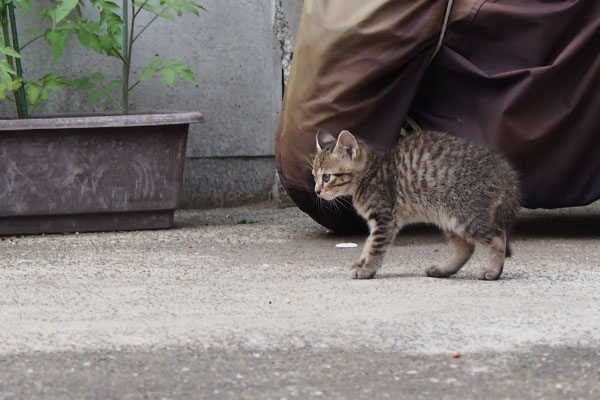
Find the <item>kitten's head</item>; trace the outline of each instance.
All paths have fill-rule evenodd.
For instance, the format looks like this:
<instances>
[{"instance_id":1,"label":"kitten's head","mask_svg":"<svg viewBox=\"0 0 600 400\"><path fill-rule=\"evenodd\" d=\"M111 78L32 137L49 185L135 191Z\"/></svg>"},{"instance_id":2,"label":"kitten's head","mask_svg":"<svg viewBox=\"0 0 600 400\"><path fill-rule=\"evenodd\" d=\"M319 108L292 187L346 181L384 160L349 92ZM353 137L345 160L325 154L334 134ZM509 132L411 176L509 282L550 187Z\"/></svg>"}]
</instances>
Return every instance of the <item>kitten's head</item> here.
<instances>
[{"instance_id":1,"label":"kitten's head","mask_svg":"<svg viewBox=\"0 0 600 400\"><path fill-rule=\"evenodd\" d=\"M313 167L312 171L315 181L315 193L321 198L327 200L332 200L341 196L349 196L353 195L356 188L357 175L364 169L365 163L364 150L359 144L355 137L348 131L345 130L340 133L337 139L328 132L321 129L316 136L316 145L318 152L313 161Z\"/></svg>"}]
</instances>

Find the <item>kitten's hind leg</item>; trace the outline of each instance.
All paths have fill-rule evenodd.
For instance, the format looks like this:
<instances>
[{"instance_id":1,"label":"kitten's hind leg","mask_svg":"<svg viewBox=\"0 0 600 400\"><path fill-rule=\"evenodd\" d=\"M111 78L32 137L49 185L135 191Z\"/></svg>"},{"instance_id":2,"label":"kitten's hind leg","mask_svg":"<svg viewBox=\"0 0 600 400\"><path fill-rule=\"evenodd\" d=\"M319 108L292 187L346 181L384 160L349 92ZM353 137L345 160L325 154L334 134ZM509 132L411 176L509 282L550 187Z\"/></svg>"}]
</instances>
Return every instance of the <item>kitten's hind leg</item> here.
<instances>
[{"instance_id":1,"label":"kitten's hind leg","mask_svg":"<svg viewBox=\"0 0 600 400\"><path fill-rule=\"evenodd\" d=\"M502 273L507 249L507 241L506 234L503 230L499 235L493 237L488 240L482 242L485 246L489 248L489 265L480 271L478 275L479 279L486 280L498 280Z\"/></svg>"},{"instance_id":2,"label":"kitten's hind leg","mask_svg":"<svg viewBox=\"0 0 600 400\"><path fill-rule=\"evenodd\" d=\"M474 250L474 245L463 238L454 233L446 232L447 236L454 247L455 252L452 258L447 263L442 266L432 266L425 270L427 277L434 277L443 278L451 276L460 270L470 258Z\"/></svg>"}]
</instances>

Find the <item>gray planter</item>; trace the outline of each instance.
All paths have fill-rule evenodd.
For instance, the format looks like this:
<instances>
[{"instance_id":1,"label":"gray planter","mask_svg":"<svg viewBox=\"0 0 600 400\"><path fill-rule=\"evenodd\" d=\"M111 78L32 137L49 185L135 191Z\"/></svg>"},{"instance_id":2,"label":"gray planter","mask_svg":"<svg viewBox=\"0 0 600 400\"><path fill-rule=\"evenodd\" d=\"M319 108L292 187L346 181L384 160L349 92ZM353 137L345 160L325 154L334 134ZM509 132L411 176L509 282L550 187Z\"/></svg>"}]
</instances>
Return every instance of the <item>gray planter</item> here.
<instances>
[{"instance_id":1,"label":"gray planter","mask_svg":"<svg viewBox=\"0 0 600 400\"><path fill-rule=\"evenodd\" d=\"M177 206L182 179L189 123L199 122L203 119L201 113L173 113L122 116L79 117L0 121L0 235L119 230L157 229L172 227L174 211Z\"/></svg>"}]
</instances>

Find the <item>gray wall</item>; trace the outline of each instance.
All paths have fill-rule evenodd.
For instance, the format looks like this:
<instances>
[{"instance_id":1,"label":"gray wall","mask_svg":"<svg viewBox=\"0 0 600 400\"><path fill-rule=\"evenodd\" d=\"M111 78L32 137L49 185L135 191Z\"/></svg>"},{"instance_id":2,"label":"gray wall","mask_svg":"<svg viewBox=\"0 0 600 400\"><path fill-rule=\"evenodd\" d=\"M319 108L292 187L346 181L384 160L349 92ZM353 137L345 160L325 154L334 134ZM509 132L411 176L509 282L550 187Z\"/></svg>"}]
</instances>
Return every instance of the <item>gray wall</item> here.
<instances>
[{"instance_id":1,"label":"gray wall","mask_svg":"<svg viewBox=\"0 0 600 400\"><path fill-rule=\"evenodd\" d=\"M299 22L303 4L303 0L282 0L281 4L284 13L289 24L291 33L293 39L297 32Z\"/></svg>"},{"instance_id":2,"label":"gray wall","mask_svg":"<svg viewBox=\"0 0 600 400\"><path fill-rule=\"evenodd\" d=\"M131 94L132 111L161 110L196 110L202 112L206 119L204 123L191 126L181 206L186 208L228 206L268 199L277 180L274 165L274 134L282 96L282 50L276 27L276 6L280 4L280 0L200 0L208 11L198 17L186 15L175 21L158 21L142 36L134 49L135 62L133 68L135 75L152 60L161 57L183 61L191 64L198 80L196 84L179 81L169 88L158 76L138 86ZM27 76L39 76L51 71L71 77L97 70L113 80L119 77L120 63L84 50L73 40L56 66L44 61L50 58L50 50L42 43L37 43L24 50L26 63L24 67ZM37 110L36 116L46 115L84 113L103 113L117 111L107 99L90 105L86 95L68 90L55 94L47 105ZM282 0L281 5L294 35L303 0ZM0 104L0 113L5 116L14 116L13 105L3 100ZM27 15L18 15L22 27L33 20ZM21 42L29 35L23 31Z\"/></svg>"}]
</instances>

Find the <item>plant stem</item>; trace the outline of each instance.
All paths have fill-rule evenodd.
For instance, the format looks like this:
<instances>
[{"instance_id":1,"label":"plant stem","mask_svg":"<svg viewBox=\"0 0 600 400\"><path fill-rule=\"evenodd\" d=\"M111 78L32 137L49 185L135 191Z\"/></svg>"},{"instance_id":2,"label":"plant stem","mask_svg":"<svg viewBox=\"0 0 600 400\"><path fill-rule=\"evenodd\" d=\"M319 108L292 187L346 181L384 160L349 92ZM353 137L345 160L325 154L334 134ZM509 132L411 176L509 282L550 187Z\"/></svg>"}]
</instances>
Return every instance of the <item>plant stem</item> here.
<instances>
[{"instance_id":1,"label":"plant stem","mask_svg":"<svg viewBox=\"0 0 600 400\"><path fill-rule=\"evenodd\" d=\"M20 47L21 50L25 49L26 47L35 41L45 36L44 34L40 34L36 36L27 41L27 42Z\"/></svg>"},{"instance_id":2,"label":"plant stem","mask_svg":"<svg viewBox=\"0 0 600 400\"><path fill-rule=\"evenodd\" d=\"M128 91L132 91L133 89L134 88L140 83L142 82L139 80L137 81L132 85L128 88Z\"/></svg>"},{"instance_id":3,"label":"plant stem","mask_svg":"<svg viewBox=\"0 0 600 400\"><path fill-rule=\"evenodd\" d=\"M7 16L7 6L8 5L4 6L0 9L0 18L2 26L3 38L5 48L6 47L10 47L10 40L8 23ZM13 67L14 66L12 57L8 55L6 55L7 62Z\"/></svg>"},{"instance_id":4,"label":"plant stem","mask_svg":"<svg viewBox=\"0 0 600 400\"><path fill-rule=\"evenodd\" d=\"M111 94L109 90L102 85L98 84L99 83L94 83L94 86L98 88L103 90L110 100L123 112L122 106L120 102L112 95Z\"/></svg>"},{"instance_id":5,"label":"plant stem","mask_svg":"<svg viewBox=\"0 0 600 400\"><path fill-rule=\"evenodd\" d=\"M128 4L128 0L123 0L122 3L124 27L123 28L122 39L123 63L122 80L123 84L122 89L122 100L121 107L123 114L129 114L128 104L129 100L128 99L129 89L128 91L130 68L129 36L128 27L129 27ZM132 17L131 25L133 26L135 18L135 13Z\"/></svg>"},{"instance_id":6,"label":"plant stem","mask_svg":"<svg viewBox=\"0 0 600 400\"><path fill-rule=\"evenodd\" d=\"M144 7L148 2L150 0L145 0L140 6L136 12L134 13L134 17L138 17L137 16L139 13Z\"/></svg>"},{"instance_id":7,"label":"plant stem","mask_svg":"<svg viewBox=\"0 0 600 400\"><path fill-rule=\"evenodd\" d=\"M0 9L0 17L2 25L2 32L4 44L5 47L11 47L9 30L8 9L8 3ZM22 118L21 115L21 110L19 106L20 103L19 98L19 94L17 90L13 91L15 97L13 100L15 104L17 111L18 118ZM11 68L14 68L14 60L12 56L6 55L6 59Z\"/></svg>"},{"instance_id":8,"label":"plant stem","mask_svg":"<svg viewBox=\"0 0 600 400\"><path fill-rule=\"evenodd\" d=\"M142 28L134 37L132 34L132 42L135 42L140 35L159 17L161 16L159 15L167 9L167 7L166 7L161 10L161 13L155 13L154 17L145 25Z\"/></svg>"},{"instance_id":9,"label":"plant stem","mask_svg":"<svg viewBox=\"0 0 600 400\"><path fill-rule=\"evenodd\" d=\"M15 92L15 97L17 105L17 112L19 118L28 118L27 99L24 86L25 83L23 78L23 74L21 60L20 58L16 58L16 70L18 78L20 78L23 84ZM13 44L13 49L18 52L20 52L17 30L15 13L14 9L14 5L11 1L8 5L8 9L9 15L12 34Z\"/></svg>"},{"instance_id":10,"label":"plant stem","mask_svg":"<svg viewBox=\"0 0 600 400\"><path fill-rule=\"evenodd\" d=\"M112 47L113 52L115 57L119 59L122 63L127 63L127 61L124 57L120 52L121 48L118 48Z\"/></svg>"}]
</instances>

